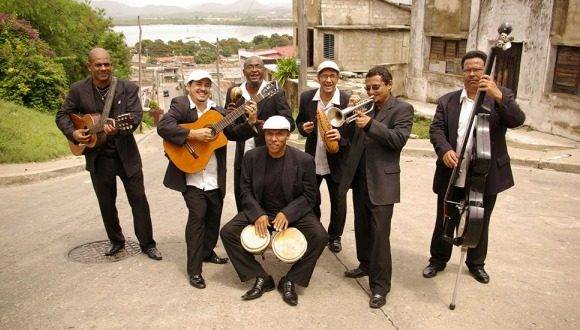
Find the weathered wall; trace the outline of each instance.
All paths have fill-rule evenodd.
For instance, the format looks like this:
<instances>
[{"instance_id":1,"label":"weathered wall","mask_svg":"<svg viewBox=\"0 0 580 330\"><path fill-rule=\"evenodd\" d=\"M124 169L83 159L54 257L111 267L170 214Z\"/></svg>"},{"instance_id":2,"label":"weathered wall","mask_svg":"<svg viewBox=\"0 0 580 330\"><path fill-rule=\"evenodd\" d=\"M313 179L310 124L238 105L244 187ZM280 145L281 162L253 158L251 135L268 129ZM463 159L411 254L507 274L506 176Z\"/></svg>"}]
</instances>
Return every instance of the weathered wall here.
<instances>
[{"instance_id":1,"label":"weathered wall","mask_svg":"<svg viewBox=\"0 0 580 330\"><path fill-rule=\"evenodd\" d=\"M452 36L466 38L469 30L470 5L470 1L462 0L426 0L425 3L424 30L426 35L445 36Z\"/></svg>"},{"instance_id":2,"label":"weathered wall","mask_svg":"<svg viewBox=\"0 0 580 330\"><path fill-rule=\"evenodd\" d=\"M539 130L577 139L580 137L580 96L552 92L553 74L556 53L558 44L580 46L580 4L578 0L471 0L463 2L469 3L470 15L467 46L467 50L476 49L488 52L493 40L497 37L497 27L505 21L512 23L514 40L523 44L518 85L518 102L528 117L525 123ZM430 50L430 37L426 34L441 35L445 33L452 36L457 31L458 21L451 21L450 27L440 23L447 13L456 13L464 9L458 9L456 0L447 1L439 0L415 0L413 4L411 21L414 28L411 30L410 45L411 49L406 87L408 97L424 101L434 101L442 95L462 87L461 76L428 72L427 61ZM557 15L558 22L553 22L553 15ZM450 10L441 12L442 5Z\"/></svg>"},{"instance_id":3,"label":"weathered wall","mask_svg":"<svg viewBox=\"0 0 580 330\"><path fill-rule=\"evenodd\" d=\"M347 30L317 29L315 36L315 47L314 62L319 63L324 60L322 51L323 49L323 33L335 34L335 62L340 66L342 70L360 72L366 71L373 65L388 63L407 63L409 54L409 30L374 30L368 29L362 30Z\"/></svg>"},{"instance_id":4,"label":"weathered wall","mask_svg":"<svg viewBox=\"0 0 580 330\"><path fill-rule=\"evenodd\" d=\"M345 25L409 25L410 17L410 11L380 0L319 0L321 8L321 19L322 25L328 26Z\"/></svg>"}]
</instances>

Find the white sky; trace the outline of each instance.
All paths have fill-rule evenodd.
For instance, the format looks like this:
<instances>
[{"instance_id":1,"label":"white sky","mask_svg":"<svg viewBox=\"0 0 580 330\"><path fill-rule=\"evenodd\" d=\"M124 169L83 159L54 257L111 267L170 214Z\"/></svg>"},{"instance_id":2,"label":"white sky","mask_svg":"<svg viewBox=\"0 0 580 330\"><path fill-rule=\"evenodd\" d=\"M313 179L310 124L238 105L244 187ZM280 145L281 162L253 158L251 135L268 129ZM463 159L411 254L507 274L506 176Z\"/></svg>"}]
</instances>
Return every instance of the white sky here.
<instances>
[{"instance_id":1,"label":"white sky","mask_svg":"<svg viewBox=\"0 0 580 330\"><path fill-rule=\"evenodd\" d=\"M121 3L132 6L137 6L137 7L149 5L164 5L186 7L212 2L215 3L229 4L234 2L237 0L111 0L113 1ZM293 0L253 0L264 4L291 4Z\"/></svg>"}]
</instances>

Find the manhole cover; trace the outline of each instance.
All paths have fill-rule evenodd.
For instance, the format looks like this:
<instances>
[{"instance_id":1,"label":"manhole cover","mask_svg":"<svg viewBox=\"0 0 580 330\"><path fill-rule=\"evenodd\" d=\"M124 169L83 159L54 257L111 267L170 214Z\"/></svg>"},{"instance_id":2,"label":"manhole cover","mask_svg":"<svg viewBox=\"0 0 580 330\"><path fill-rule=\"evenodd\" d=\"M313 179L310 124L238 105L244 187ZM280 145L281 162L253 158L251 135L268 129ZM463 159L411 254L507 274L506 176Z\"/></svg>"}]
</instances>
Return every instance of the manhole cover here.
<instances>
[{"instance_id":1,"label":"manhole cover","mask_svg":"<svg viewBox=\"0 0 580 330\"><path fill-rule=\"evenodd\" d=\"M137 242L130 240L126 240L125 247L120 252L113 256L107 256L103 255L110 249L110 243L107 239L103 241L98 241L84 244L74 248L68 253L69 259L76 262L85 263L106 263L119 261L138 254L141 252L139 244Z\"/></svg>"}]
</instances>

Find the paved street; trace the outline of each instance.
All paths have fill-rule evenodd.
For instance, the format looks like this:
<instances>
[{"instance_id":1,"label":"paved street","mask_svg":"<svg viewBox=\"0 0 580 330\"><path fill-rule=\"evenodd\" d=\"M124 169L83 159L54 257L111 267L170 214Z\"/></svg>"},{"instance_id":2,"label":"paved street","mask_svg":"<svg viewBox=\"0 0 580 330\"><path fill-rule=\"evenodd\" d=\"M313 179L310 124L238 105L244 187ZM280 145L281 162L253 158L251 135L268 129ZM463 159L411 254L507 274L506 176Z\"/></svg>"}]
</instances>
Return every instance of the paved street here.
<instances>
[{"instance_id":1,"label":"paved street","mask_svg":"<svg viewBox=\"0 0 580 330\"><path fill-rule=\"evenodd\" d=\"M452 261L445 270L433 279L424 279L420 274L429 256L429 244L435 213L435 195L431 192L434 158L402 157L402 203L396 205L392 224L393 282L386 306L379 311L368 308L367 277L355 281L342 276L343 270L357 265L354 238L352 207L350 207L343 242L344 251L335 256L326 249L319 261L309 288L299 290L299 306L287 306L275 290L254 301L246 302L239 299L252 283L240 283L231 264L223 266L204 264L204 273L208 286L204 291L189 286L186 275L184 233L186 218L186 207L180 194L163 187L162 180L167 160L163 155L160 138L152 133L140 146L144 163L145 183L152 212L154 234L164 258L161 262L152 261L142 254L115 263L85 264L70 261L66 256L71 249L82 244L106 238L88 172L83 172L26 185L0 187L1 230L0 248L0 328L67 328L71 327L186 328L402 328L580 328L579 292L580 210L580 175L514 166L515 187L500 195L492 219L487 267L491 280L488 285L479 284L464 270L456 310L448 310L460 252L455 249ZM222 225L235 215L233 192L233 145L230 143L227 194L222 220ZM121 184L118 206L125 234L134 239L130 210ZM264 262L277 281L290 266L278 262L269 251ZM323 223L327 226L329 210L326 191L323 187ZM218 255L226 255L220 240L217 249Z\"/></svg>"}]
</instances>

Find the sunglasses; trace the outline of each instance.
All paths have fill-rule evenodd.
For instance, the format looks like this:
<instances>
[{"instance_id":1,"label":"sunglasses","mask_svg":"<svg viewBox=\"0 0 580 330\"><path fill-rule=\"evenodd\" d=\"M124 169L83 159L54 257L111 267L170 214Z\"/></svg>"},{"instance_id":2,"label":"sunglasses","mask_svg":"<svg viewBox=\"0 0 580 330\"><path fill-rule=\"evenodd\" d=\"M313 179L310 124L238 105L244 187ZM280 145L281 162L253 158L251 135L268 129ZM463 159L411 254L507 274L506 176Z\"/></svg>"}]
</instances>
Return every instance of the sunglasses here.
<instances>
[{"instance_id":1,"label":"sunglasses","mask_svg":"<svg viewBox=\"0 0 580 330\"><path fill-rule=\"evenodd\" d=\"M383 84L381 84L379 85L365 86L365 89L367 92L371 90L372 89L373 91L377 91L383 86L385 85Z\"/></svg>"}]
</instances>

